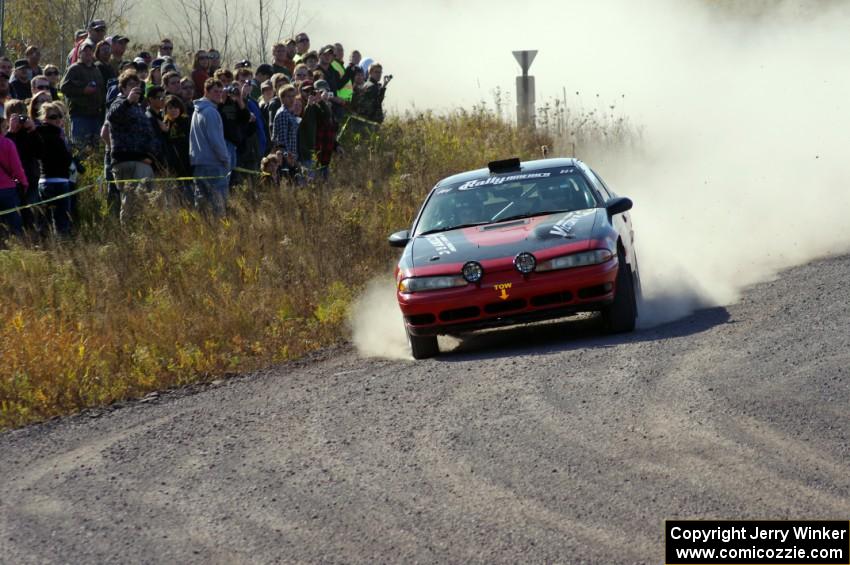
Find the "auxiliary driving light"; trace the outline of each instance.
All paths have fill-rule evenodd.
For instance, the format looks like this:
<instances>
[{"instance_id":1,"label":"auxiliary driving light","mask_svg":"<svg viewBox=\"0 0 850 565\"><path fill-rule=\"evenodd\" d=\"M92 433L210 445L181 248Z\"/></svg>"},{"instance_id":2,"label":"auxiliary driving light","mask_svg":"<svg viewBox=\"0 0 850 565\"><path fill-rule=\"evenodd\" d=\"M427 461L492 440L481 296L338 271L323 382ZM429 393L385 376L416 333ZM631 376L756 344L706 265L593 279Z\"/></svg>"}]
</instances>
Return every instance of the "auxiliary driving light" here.
<instances>
[{"instance_id":1,"label":"auxiliary driving light","mask_svg":"<svg viewBox=\"0 0 850 565\"><path fill-rule=\"evenodd\" d=\"M526 275L534 271L537 262L535 257L530 253L526 252L522 252L515 257L514 264L517 270L522 274Z\"/></svg>"},{"instance_id":2,"label":"auxiliary driving light","mask_svg":"<svg viewBox=\"0 0 850 565\"><path fill-rule=\"evenodd\" d=\"M483 267L478 262L470 261L463 265L462 271L462 275L465 280L471 283L475 283L481 280L483 273Z\"/></svg>"}]
</instances>

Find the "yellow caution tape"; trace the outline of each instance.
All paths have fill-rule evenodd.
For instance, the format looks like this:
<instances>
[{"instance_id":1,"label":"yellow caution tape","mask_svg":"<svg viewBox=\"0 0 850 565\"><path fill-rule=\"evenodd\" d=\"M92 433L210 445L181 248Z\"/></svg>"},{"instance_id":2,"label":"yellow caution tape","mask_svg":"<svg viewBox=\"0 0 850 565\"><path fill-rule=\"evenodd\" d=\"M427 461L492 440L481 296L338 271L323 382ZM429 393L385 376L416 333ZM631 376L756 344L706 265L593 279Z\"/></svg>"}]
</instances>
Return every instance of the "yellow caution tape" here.
<instances>
[{"instance_id":1,"label":"yellow caution tape","mask_svg":"<svg viewBox=\"0 0 850 565\"><path fill-rule=\"evenodd\" d=\"M203 180L215 180L226 178L230 175L224 175L222 176L192 177L154 177L139 179L112 180L106 181L102 176L97 183L81 187L63 194L44 200L34 203L0 211L0 216L6 215L36 207L66 198L89 189L100 186L104 182L115 185L145 182L161 183L166 182L181 182ZM257 171L236 167L233 171L260 176L264 176L267 174Z\"/></svg>"}]
</instances>

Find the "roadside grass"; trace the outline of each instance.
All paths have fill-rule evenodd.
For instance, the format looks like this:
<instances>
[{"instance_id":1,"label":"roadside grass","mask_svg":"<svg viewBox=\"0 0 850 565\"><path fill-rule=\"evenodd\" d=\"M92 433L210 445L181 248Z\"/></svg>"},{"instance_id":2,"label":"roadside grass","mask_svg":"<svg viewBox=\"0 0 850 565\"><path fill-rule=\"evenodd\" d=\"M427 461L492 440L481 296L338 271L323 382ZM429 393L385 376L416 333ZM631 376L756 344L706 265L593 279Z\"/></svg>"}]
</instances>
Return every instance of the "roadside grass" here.
<instances>
[{"instance_id":1,"label":"roadside grass","mask_svg":"<svg viewBox=\"0 0 850 565\"><path fill-rule=\"evenodd\" d=\"M349 305L373 275L390 270L397 253L386 245L386 235L408 225L426 192L442 177L510 156L538 158L541 145L551 143L547 135L518 131L483 109L440 116L424 112L388 120L373 141L350 149L334 166L331 183L279 189L241 186L232 197L228 218L212 221L187 208L152 204L134 225L124 229L106 214L105 195L96 190L80 193L80 232L73 240L40 242L10 241L0 253L0 341L0 430L224 374L246 371L299 356L347 337L346 321ZM81 185L93 182L101 167L93 157Z\"/></svg>"}]
</instances>

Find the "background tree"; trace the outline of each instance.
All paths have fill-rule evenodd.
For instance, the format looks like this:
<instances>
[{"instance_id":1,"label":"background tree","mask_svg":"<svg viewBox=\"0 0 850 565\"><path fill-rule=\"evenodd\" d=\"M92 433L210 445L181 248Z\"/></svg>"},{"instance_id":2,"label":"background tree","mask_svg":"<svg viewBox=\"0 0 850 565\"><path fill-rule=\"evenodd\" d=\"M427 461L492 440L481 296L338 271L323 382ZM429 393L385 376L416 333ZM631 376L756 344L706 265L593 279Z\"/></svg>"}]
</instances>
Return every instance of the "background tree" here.
<instances>
[{"instance_id":1,"label":"background tree","mask_svg":"<svg viewBox=\"0 0 850 565\"><path fill-rule=\"evenodd\" d=\"M5 0L5 16L3 24L3 37L6 49L11 58L21 56L26 46L32 44L41 47L43 61L64 66L66 56L73 45L75 30L84 29L92 19L102 19L106 21L111 34L126 27L128 15L133 6L134 0Z\"/></svg>"}]
</instances>

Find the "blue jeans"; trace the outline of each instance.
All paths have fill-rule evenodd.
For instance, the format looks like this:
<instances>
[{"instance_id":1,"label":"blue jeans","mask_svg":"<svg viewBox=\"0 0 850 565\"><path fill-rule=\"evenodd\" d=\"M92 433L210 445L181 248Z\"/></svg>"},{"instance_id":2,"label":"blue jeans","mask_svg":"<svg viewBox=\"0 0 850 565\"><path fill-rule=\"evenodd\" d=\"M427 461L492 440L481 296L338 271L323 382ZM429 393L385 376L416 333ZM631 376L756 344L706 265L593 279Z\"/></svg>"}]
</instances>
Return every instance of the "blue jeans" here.
<instances>
[{"instance_id":1,"label":"blue jeans","mask_svg":"<svg viewBox=\"0 0 850 565\"><path fill-rule=\"evenodd\" d=\"M103 118L94 116L77 116L71 115L71 143L79 148L86 146L98 147L100 139L100 131L103 124Z\"/></svg>"},{"instance_id":2,"label":"blue jeans","mask_svg":"<svg viewBox=\"0 0 850 565\"><path fill-rule=\"evenodd\" d=\"M212 165L194 165L193 170L193 177L200 177L195 182L194 200L196 208L201 210L212 209L213 214L217 216L223 216L226 210L226 205L229 194L229 172L227 167ZM203 178L205 177L217 177L215 178Z\"/></svg>"},{"instance_id":3,"label":"blue jeans","mask_svg":"<svg viewBox=\"0 0 850 565\"><path fill-rule=\"evenodd\" d=\"M8 231L19 236L22 232L22 220L20 211L16 211L11 213L0 215L0 223L5 224L6 230L0 231L0 235L7 235L3 232ZM20 205L20 199L16 187L0 189L0 212L19 207Z\"/></svg>"},{"instance_id":4,"label":"blue jeans","mask_svg":"<svg viewBox=\"0 0 850 565\"><path fill-rule=\"evenodd\" d=\"M55 228L57 234L62 235L69 235L72 228L72 197L65 197L47 204L44 207L48 215L48 220ZM70 191L70 184L68 181L54 182L49 182L40 181L38 188L40 194L41 200L46 200L60 195Z\"/></svg>"}]
</instances>

